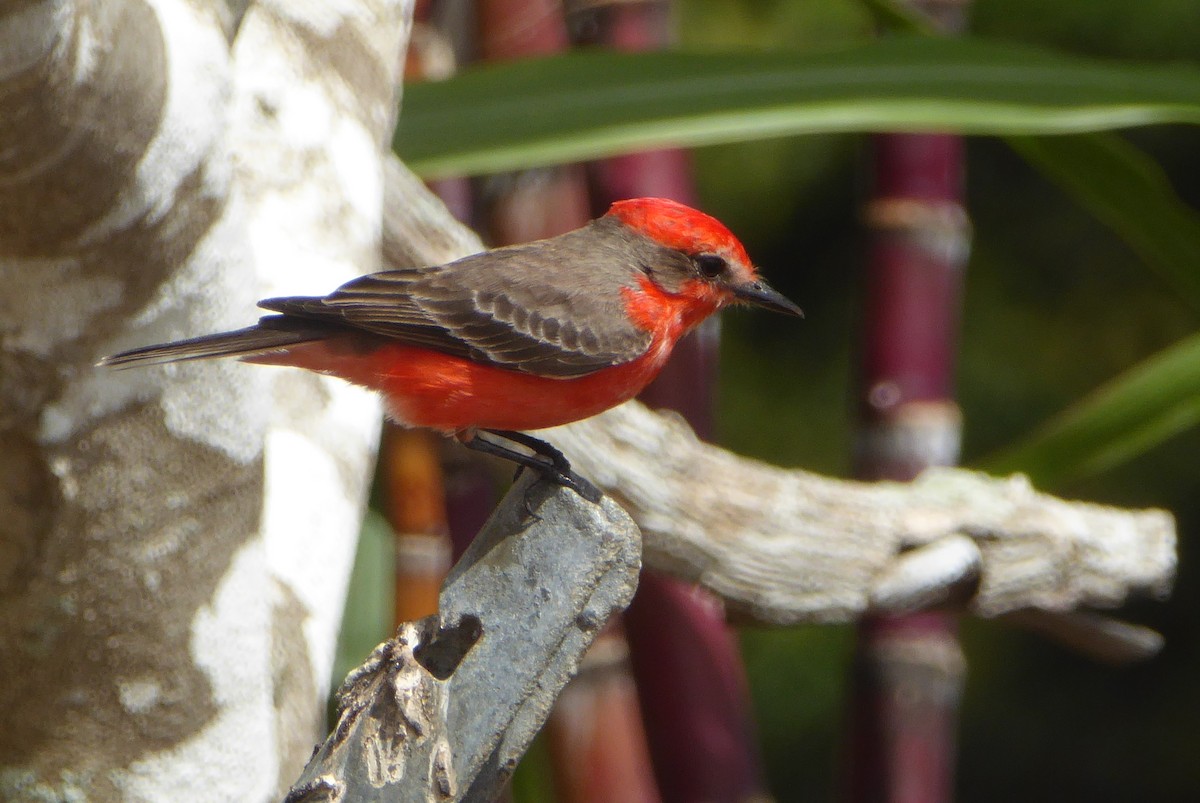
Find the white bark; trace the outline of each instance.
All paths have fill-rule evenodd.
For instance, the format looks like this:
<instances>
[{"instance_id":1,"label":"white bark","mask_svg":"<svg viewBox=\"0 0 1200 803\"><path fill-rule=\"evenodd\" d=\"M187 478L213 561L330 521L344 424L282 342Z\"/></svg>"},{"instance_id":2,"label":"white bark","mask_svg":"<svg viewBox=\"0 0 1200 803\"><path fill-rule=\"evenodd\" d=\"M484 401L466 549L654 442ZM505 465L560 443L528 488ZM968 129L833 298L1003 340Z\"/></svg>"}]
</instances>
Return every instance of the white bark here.
<instances>
[{"instance_id":1,"label":"white bark","mask_svg":"<svg viewBox=\"0 0 1200 803\"><path fill-rule=\"evenodd\" d=\"M232 135L239 189L244 199L262 296L323 294L359 274L379 270L383 195L383 156L389 149L411 9L409 2L360 2L339 4L300 4L284 0L252 4L244 17L234 45L235 89ZM269 569L296 610L290 620L303 623L310 680L305 682L318 712L324 704L355 546L370 481L382 412L376 395L326 376L283 370L271 371L273 415L267 441L263 532ZM313 732L310 727L279 737L289 743L290 765L296 771L324 729Z\"/></svg>"},{"instance_id":2,"label":"white bark","mask_svg":"<svg viewBox=\"0 0 1200 803\"><path fill-rule=\"evenodd\" d=\"M93 369L96 358L123 348L246 325L263 292L323 290L378 266L382 174L411 2L267 3L250 5L237 28L226 5L172 1L84 3L48 0L0 9L0 372L0 798L59 799L82 793L93 799L267 799L289 786L321 734L328 675L378 424L378 405L358 390L236 364L197 364L116 372ZM268 442L265 514L262 449Z\"/></svg>"}]
</instances>

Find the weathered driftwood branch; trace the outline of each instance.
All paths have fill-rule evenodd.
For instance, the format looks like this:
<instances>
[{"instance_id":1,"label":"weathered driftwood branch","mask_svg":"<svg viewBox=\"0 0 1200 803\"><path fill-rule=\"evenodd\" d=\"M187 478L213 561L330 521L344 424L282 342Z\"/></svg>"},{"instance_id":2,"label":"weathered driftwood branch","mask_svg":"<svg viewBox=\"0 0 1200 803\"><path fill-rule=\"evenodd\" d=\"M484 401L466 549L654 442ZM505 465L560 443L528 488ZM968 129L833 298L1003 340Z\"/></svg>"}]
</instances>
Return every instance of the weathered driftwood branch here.
<instances>
[{"instance_id":1,"label":"weathered driftwood branch","mask_svg":"<svg viewBox=\"0 0 1200 803\"><path fill-rule=\"evenodd\" d=\"M1175 531L1170 515L1160 511L1131 511L1066 501L1035 492L1023 477L1000 479L958 469L931 470L912 484L844 482L748 460L697 440L683 422L632 403L594 419L547 432L583 472L624 506L645 532L647 566L694 581L719 595L738 613L760 623L845 622L871 611L905 611L937 606L959 606L985 617L1009 616L1104 659L1126 659L1154 653L1161 640L1150 630L1094 617L1061 615L1080 607L1116 607L1132 594L1166 594L1175 569ZM388 165L383 253L390 264L437 263L483 247L397 160Z\"/></svg>"},{"instance_id":2,"label":"weathered driftwood branch","mask_svg":"<svg viewBox=\"0 0 1200 803\"><path fill-rule=\"evenodd\" d=\"M491 801L546 718L555 699L575 671L581 656L606 620L631 602L640 569L641 542L636 525L609 499L595 506L569 491L525 476L511 491L448 578L440 596L438 616L402 626L395 639L380 645L363 665L351 673L341 690L337 725L288 796L289 803L320 801Z\"/></svg>"},{"instance_id":3,"label":"weathered driftwood branch","mask_svg":"<svg viewBox=\"0 0 1200 803\"><path fill-rule=\"evenodd\" d=\"M1174 568L1174 532L1171 517L1160 511L1127 511L1059 499L1035 492L1022 476L1000 479L958 469L929 470L912 483L841 481L763 464L701 443L683 422L631 403L595 419L544 433L567 452L577 467L631 511L645 533L647 565L700 583L719 594L730 606L756 620L771 624L850 620L871 610L904 611L959 601L979 615L991 617L1031 608L1055 611L1120 604L1132 593L1165 594Z\"/></svg>"}]
</instances>

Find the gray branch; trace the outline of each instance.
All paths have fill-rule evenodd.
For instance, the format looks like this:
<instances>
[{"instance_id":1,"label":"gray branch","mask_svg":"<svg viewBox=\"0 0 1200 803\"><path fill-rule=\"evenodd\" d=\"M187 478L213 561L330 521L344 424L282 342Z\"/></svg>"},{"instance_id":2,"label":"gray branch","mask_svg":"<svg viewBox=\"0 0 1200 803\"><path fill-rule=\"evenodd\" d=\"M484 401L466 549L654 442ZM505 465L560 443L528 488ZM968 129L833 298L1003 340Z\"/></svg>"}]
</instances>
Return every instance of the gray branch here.
<instances>
[{"instance_id":1,"label":"gray branch","mask_svg":"<svg viewBox=\"0 0 1200 803\"><path fill-rule=\"evenodd\" d=\"M448 578L440 596L439 615L402 626L395 638L377 647L367 661L348 676L340 692L337 724L288 795L288 803L323 801L491 801L546 718L556 697L577 669L580 658L608 618L631 602L641 564L641 537L631 519L608 498L594 506L572 492L524 476L510 492Z\"/></svg>"},{"instance_id":2,"label":"gray branch","mask_svg":"<svg viewBox=\"0 0 1200 803\"><path fill-rule=\"evenodd\" d=\"M577 469L629 510L644 532L647 566L696 582L719 595L736 614L761 623L848 622L868 613L901 613L934 607L953 607L987 618L1009 617L1103 660L1127 660L1155 653L1161 638L1147 629L1093 617L1064 617L1080 609L1117 607L1133 596L1165 597L1174 578L1176 538L1172 516L1161 510L1133 511L1061 499L1035 491L1024 477L997 478L961 469L930 469L911 483L844 481L764 464L700 442L682 420L630 403L594 418L544 433L573 461Z\"/></svg>"}]
</instances>

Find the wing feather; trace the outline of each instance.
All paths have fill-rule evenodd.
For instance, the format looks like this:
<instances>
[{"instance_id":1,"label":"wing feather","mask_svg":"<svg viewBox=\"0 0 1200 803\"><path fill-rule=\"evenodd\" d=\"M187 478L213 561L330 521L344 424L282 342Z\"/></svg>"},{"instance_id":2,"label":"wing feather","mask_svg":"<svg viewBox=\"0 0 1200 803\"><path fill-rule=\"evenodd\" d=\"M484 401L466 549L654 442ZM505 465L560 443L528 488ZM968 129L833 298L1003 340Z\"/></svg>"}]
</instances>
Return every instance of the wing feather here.
<instances>
[{"instance_id":1,"label":"wing feather","mask_svg":"<svg viewBox=\"0 0 1200 803\"><path fill-rule=\"evenodd\" d=\"M441 266L393 270L365 276L347 283L329 296L267 299L260 306L283 314L359 330L481 362L549 377L572 378L635 359L647 351L653 335L628 319L623 306L621 288L635 288L640 266L685 259L613 219L601 219L580 230L548 240L486 252Z\"/></svg>"}]
</instances>

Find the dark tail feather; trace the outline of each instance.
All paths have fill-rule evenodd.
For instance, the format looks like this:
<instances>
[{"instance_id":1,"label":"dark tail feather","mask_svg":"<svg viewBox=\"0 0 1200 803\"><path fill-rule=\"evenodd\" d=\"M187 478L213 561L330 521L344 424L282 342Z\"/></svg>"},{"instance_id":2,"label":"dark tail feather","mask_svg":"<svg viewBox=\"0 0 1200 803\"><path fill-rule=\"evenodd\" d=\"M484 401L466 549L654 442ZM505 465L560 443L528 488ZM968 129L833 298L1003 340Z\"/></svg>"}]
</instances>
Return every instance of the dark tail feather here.
<instances>
[{"instance_id":1,"label":"dark tail feather","mask_svg":"<svg viewBox=\"0 0 1200 803\"><path fill-rule=\"evenodd\" d=\"M329 335L329 331L308 323L289 320L281 316L263 317L257 325L234 331L202 336L174 342L137 348L102 358L96 365L103 367L129 367L154 365L182 361L235 356L247 356L278 351L290 346L323 338Z\"/></svg>"}]
</instances>

